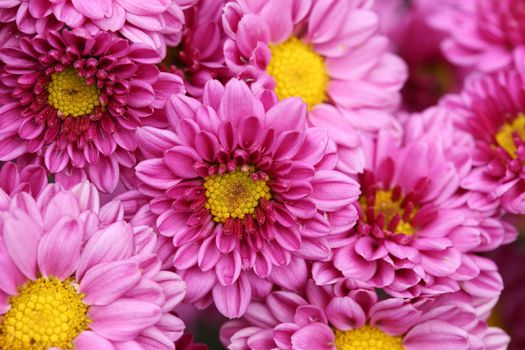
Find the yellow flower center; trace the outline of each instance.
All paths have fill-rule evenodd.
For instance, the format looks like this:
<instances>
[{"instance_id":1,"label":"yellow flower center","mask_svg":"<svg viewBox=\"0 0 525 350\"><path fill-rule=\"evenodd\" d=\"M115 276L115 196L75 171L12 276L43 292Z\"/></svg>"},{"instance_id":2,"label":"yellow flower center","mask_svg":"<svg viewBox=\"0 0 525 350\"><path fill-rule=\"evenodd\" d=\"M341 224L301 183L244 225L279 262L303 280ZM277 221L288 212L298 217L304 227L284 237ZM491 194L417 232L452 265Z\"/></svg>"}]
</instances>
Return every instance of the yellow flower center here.
<instances>
[{"instance_id":1,"label":"yellow flower center","mask_svg":"<svg viewBox=\"0 0 525 350\"><path fill-rule=\"evenodd\" d=\"M254 168L250 168L245 171L238 170L220 175L209 176L205 178L204 187L206 191L207 202L205 206L211 213L215 222L224 222L229 218L237 218L242 219L248 214L254 214L255 209L258 205L261 198L269 200L271 198L269 186L267 184L267 180L253 180L251 175Z\"/></svg>"},{"instance_id":2,"label":"yellow flower center","mask_svg":"<svg viewBox=\"0 0 525 350\"><path fill-rule=\"evenodd\" d=\"M416 231L415 229L409 221L414 216L413 212L408 213L408 219L406 216L406 208L402 207L403 197L399 196L397 199L393 199L392 191L378 190L375 194L375 201L373 205L375 217L377 217L381 213L384 218L384 223L393 233L402 233L408 235L413 235ZM364 212L366 213L368 206L365 199L361 196L360 203ZM400 217L398 223L393 227L388 227L396 215L398 213Z\"/></svg>"},{"instance_id":3,"label":"yellow flower center","mask_svg":"<svg viewBox=\"0 0 525 350\"><path fill-rule=\"evenodd\" d=\"M64 350L73 348L73 340L83 331L88 329L89 319L87 315L88 308L83 302L83 294L79 293L73 285L73 280L69 279L62 282L54 277L42 277L34 281L30 281L24 284L19 290L19 294L9 299L10 309L4 316L0 324L0 349L7 350L46 350L53 347Z\"/></svg>"},{"instance_id":4,"label":"yellow flower center","mask_svg":"<svg viewBox=\"0 0 525 350\"><path fill-rule=\"evenodd\" d=\"M329 79L325 63L324 58L315 52L311 45L306 44L297 38L293 36L285 42L275 45L270 45L271 55L271 59L266 71L275 78L276 84L276 92L280 100L290 97L301 97L305 102L310 110L316 105L321 103L326 100L326 90Z\"/></svg>"},{"instance_id":5,"label":"yellow flower center","mask_svg":"<svg viewBox=\"0 0 525 350\"><path fill-rule=\"evenodd\" d=\"M90 114L100 103L99 99L100 95L99 89L93 85L88 85L84 77L80 77L75 69L68 68L63 71L51 74L51 80L47 86L48 94L48 103L61 113L65 117L71 116L76 117Z\"/></svg>"},{"instance_id":6,"label":"yellow flower center","mask_svg":"<svg viewBox=\"0 0 525 350\"><path fill-rule=\"evenodd\" d=\"M516 153L517 149L516 144L514 141L514 135L517 135L521 140L525 140L525 114L519 114L512 122L504 124L496 135L495 137L497 144L505 150L511 157L516 158Z\"/></svg>"},{"instance_id":7,"label":"yellow flower center","mask_svg":"<svg viewBox=\"0 0 525 350\"><path fill-rule=\"evenodd\" d=\"M378 328L367 325L357 329L346 331L335 330L335 346L337 350L405 350L402 341L403 341L402 337L390 336Z\"/></svg>"}]
</instances>

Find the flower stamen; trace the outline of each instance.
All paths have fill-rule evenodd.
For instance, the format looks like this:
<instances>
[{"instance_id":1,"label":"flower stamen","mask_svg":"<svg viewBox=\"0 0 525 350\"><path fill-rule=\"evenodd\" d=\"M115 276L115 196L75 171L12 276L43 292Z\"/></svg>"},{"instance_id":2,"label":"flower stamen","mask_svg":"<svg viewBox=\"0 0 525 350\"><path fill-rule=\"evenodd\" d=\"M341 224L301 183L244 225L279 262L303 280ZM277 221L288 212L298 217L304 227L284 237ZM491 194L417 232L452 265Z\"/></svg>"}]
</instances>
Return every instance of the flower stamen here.
<instances>
[{"instance_id":1,"label":"flower stamen","mask_svg":"<svg viewBox=\"0 0 525 350\"><path fill-rule=\"evenodd\" d=\"M367 325L357 329L346 331L335 330L335 346L337 350L405 350L402 340L402 337L389 335L376 327Z\"/></svg>"}]
</instances>

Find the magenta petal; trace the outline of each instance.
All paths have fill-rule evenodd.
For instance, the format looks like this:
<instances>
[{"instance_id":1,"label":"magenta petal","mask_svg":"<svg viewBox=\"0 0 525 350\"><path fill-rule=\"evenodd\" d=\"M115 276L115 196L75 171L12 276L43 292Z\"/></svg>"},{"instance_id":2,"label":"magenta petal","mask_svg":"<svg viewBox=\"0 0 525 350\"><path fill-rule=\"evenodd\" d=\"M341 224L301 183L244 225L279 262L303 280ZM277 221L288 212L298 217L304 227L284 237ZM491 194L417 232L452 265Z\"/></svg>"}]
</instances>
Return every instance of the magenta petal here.
<instances>
[{"instance_id":1,"label":"magenta petal","mask_svg":"<svg viewBox=\"0 0 525 350\"><path fill-rule=\"evenodd\" d=\"M42 232L42 228L30 217L24 213L17 211L15 215L10 216L4 219L3 224L3 231L6 248L13 261L20 271L29 279L36 279L37 273L37 255L38 245Z\"/></svg>"},{"instance_id":2,"label":"magenta petal","mask_svg":"<svg viewBox=\"0 0 525 350\"><path fill-rule=\"evenodd\" d=\"M91 0L87 1L81 0L72 0L74 7L81 13L85 16L92 19L100 19L104 17L108 17L111 15L112 5L112 0Z\"/></svg>"},{"instance_id":3,"label":"magenta petal","mask_svg":"<svg viewBox=\"0 0 525 350\"><path fill-rule=\"evenodd\" d=\"M90 305L96 305L100 306L109 304L120 297L131 288L138 283L141 276L138 263L135 261L125 260L121 261L98 264L87 271L80 282L80 291L85 294L84 302Z\"/></svg>"},{"instance_id":4,"label":"magenta petal","mask_svg":"<svg viewBox=\"0 0 525 350\"><path fill-rule=\"evenodd\" d=\"M287 131L295 130L302 131L305 129L305 125L307 113L307 105L299 98L288 98L280 102L268 110L266 117L268 126L275 129L278 134Z\"/></svg>"},{"instance_id":5,"label":"magenta petal","mask_svg":"<svg viewBox=\"0 0 525 350\"><path fill-rule=\"evenodd\" d=\"M242 316L246 311L252 296L251 287L247 279L243 275L233 284L228 286L216 285L212 291L213 299L218 310L225 316L231 318L237 318Z\"/></svg>"},{"instance_id":6,"label":"magenta petal","mask_svg":"<svg viewBox=\"0 0 525 350\"><path fill-rule=\"evenodd\" d=\"M162 159L149 159L139 163L136 167L136 173L138 178L143 181L147 184L156 188L163 189L167 189L177 184L180 180L175 177L175 175L171 171L166 165Z\"/></svg>"},{"instance_id":7,"label":"magenta petal","mask_svg":"<svg viewBox=\"0 0 525 350\"><path fill-rule=\"evenodd\" d=\"M326 313L330 323L340 330L348 330L354 328L358 328L362 326L366 323L366 317L365 313L359 304L349 297L336 297L330 301L326 309Z\"/></svg>"},{"instance_id":8,"label":"magenta petal","mask_svg":"<svg viewBox=\"0 0 525 350\"><path fill-rule=\"evenodd\" d=\"M165 152L164 157L164 161L167 167L177 176L184 178L190 178L197 177L197 174L195 170L195 166L196 162L201 161L201 159L197 152L191 148L183 146L177 146Z\"/></svg>"},{"instance_id":9,"label":"magenta petal","mask_svg":"<svg viewBox=\"0 0 525 350\"><path fill-rule=\"evenodd\" d=\"M313 188L313 192L311 196L312 200L321 210L334 211L352 203L357 200L359 193L360 195L359 186L356 181L340 172L328 170L323 170L317 172L312 182Z\"/></svg>"},{"instance_id":10,"label":"magenta petal","mask_svg":"<svg viewBox=\"0 0 525 350\"><path fill-rule=\"evenodd\" d=\"M264 109L261 102L256 98L245 83L235 79L231 79L226 85L225 90L219 111L223 120L231 120L234 124L238 124L243 118L251 116L262 117L264 114Z\"/></svg>"},{"instance_id":11,"label":"magenta petal","mask_svg":"<svg viewBox=\"0 0 525 350\"><path fill-rule=\"evenodd\" d=\"M221 257L215 266L216 276L217 274L217 279L221 285L226 286L232 285L238 279L241 272L241 259L240 255L237 251L233 251L232 253L221 256Z\"/></svg>"},{"instance_id":12,"label":"magenta petal","mask_svg":"<svg viewBox=\"0 0 525 350\"><path fill-rule=\"evenodd\" d=\"M115 341L127 341L132 340L137 337L140 332L153 325L159 321L161 317L161 310L157 305L147 302L131 299L121 299L105 306L91 306L88 312L88 316L92 321L90 328L98 334L108 339Z\"/></svg>"},{"instance_id":13,"label":"magenta petal","mask_svg":"<svg viewBox=\"0 0 525 350\"><path fill-rule=\"evenodd\" d=\"M111 342L104 338L91 331L83 331L74 341L75 349L80 350L91 350L95 349L100 350L115 350Z\"/></svg>"},{"instance_id":14,"label":"magenta petal","mask_svg":"<svg viewBox=\"0 0 525 350\"><path fill-rule=\"evenodd\" d=\"M466 350L470 349L469 336L466 331L445 322L433 320L418 325L409 331L404 338L404 345L407 350L440 350L444 349L455 350Z\"/></svg>"},{"instance_id":15,"label":"magenta petal","mask_svg":"<svg viewBox=\"0 0 525 350\"><path fill-rule=\"evenodd\" d=\"M296 332L295 332L291 339L292 343L292 348L296 350L310 350L314 349L319 350L333 350L335 338L333 332L328 325L321 323L313 323L301 328Z\"/></svg>"},{"instance_id":16,"label":"magenta petal","mask_svg":"<svg viewBox=\"0 0 525 350\"><path fill-rule=\"evenodd\" d=\"M98 162L92 165L88 165L87 170L89 178L98 189L108 193L112 192L117 187L120 175L119 166L115 158L113 157L100 157Z\"/></svg>"},{"instance_id":17,"label":"magenta petal","mask_svg":"<svg viewBox=\"0 0 525 350\"><path fill-rule=\"evenodd\" d=\"M170 6L171 2L170 0L152 0L145 2L138 2L134 0L116 0L116 2L120 4L123 8L132 13L139 15L152 15L159 14L163 12Z\"/></svg>"},{"instance_id":18,"label":"magenta petal","mask_svg":"<svg viewBox=\"0 0 525 350\"><path fill-rule=\"evenodd\" d=\"M52 227L51 231L43 236L39 244L38 251L38 264L40 272L45 276L54 276L62 280L71 276L77 267L80 257L80 252L83 241L83 227L76 219L65 217Z\"/></svg>"}]
</instances>

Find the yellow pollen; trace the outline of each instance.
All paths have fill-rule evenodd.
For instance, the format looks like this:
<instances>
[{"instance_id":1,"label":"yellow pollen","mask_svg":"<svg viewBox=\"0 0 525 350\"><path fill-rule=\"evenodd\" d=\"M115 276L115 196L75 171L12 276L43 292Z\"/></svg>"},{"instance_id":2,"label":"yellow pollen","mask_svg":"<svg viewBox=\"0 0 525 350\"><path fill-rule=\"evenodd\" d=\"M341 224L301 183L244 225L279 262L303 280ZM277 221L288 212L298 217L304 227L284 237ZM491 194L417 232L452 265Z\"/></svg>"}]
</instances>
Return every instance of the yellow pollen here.
<instances>
[{"instance_id":1,"label":"yellow pollen","mask_svg":"<svg viewBox=\"0 0 525 350\"><path fill-rule=\"evenodd\" d=\"M29 281L19 288L19 294L9 299L10 309L4 316L0 324L0 349L7 350L47 350L48 348L73 349L73 340L83 331L88 329L89 319L87 315L88 308L83 302L83 294L79 293L74 286L72 279L61 281L54 277L42 277L34 281Z\"/></svg>"},{"instance_id":2,"label":"yellow pollen","mask_svg":"<svg viewBox=\"0 0 525 350\"><path fill-rule=\"evenodd\" d=\"M100 103L99 99L100 95L99 89L93 85L88 85L84 77L80 77L74 68L68 68L63 71L51 74L51 80L47 86L48 94L48 103L61 113L65 117L71 116L76 117L90 114Z\"/></svg>"},{"instance_id":3,"label":"yellow pollen","mask_svg":"<svg viewBox=\"0 0 525 350\"><path fill-rule=\"evenodd\" d=\"M375 195L374 211L376 216L380 213L382 213L384 217L385 226L388 226L388 224L396 214L400 214L402 217L405 210L401 205L403 200L402 197L395 201L392 198L392 191L378 190ZM395 233L403 233L407 235L412 235L416 232L414 227L408 222L401 219L393 231ZM367 208L367 206L365 199L361 197L360 202L364 212ZM410 216L413 217L414 213Z\"/></svg>"},{"instance_id":4,"label":"yellow pollen","mask_svg":"<svg viewBox=\"0 0 525 350\"><path fill-rule=\"evenodd\" d=\"M514 134L518 135L520 139L525 141L525 114L520 113L511 123L506 123L502 126L498 132L495 137L497 144L505 150L511 157L516 158L516 153L517 149L516 145L514 141Z\"/></svg>"},{"instance_id":5,"label":"yellow pollen","mask_svg":"<svg viewBox=\"0 0 525 350\"><path fill-rule=\"evenodd\" d=\"M311 45L306 44L297 38L293 36L284 42L276 45L270 45L271 55L271 59L266 71L276 80L276 92L280 100L290 97L301 97L305 102L310 110L316 105L321 103L326 100L326 91L329 79L325 63L324 58L315 52Z\"/></svg>"},{"instance_id":6,"label":"yellow pollen","mask_svg":"<svg viewBox=\"0 0 525 350\"><path fill-rule=\"evenodd\" d=\"M254 214L256 208L259 204L259 200L263 198L268 200L271 198L270 189L267 183L268 178L265 180L258 180L254 181L251 176L254 168L250 168L246 171L238 170L220 175L209 176L205 178L204 187L206 191L207 202L205 206L211 213L215 222L224 222L229 218L237 218L242 219L248 214Z\"/></svg>"},{"instance_id":7,"label":"yellow pollen","mask_svg":"<svg viewBox=\"0 0 525 350\"><path fill-rule=\"evenodd\" d=\"M335 346L337 350L405 350L402 337L389 335L378 328L367 325L357 329L346 331L335 330Z\"/></svg>"}]
</instances>

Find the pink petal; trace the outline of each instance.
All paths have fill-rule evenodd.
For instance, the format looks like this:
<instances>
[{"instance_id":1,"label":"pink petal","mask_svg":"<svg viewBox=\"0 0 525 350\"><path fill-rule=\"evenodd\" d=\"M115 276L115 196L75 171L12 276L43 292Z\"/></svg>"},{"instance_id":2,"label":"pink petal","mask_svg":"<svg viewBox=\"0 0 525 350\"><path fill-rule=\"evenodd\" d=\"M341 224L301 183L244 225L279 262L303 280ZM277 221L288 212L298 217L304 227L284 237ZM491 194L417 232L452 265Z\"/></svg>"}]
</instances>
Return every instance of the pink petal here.
<instances>
[{"instance_id":1,"label":"pink petal","mask_svg":"<svg viewBox=\"0 0 525 350\"><path fill-rule=\"evenodd\" d=\"M83 241L83 226L75 219L67 217L63 217L58 223L52 227L51 231L43 236L39 244L38 251L38 264L40 272L45 276L54 276L62 280L71 276L77 267L80 257L80 252Z\"/></svg>"},{"instance_id":2,"label":"pink petal","mask_svg":"<svg viewBox=\"0 0 525 350\"><path fill-rule=\"evenodd\" d=\"M150 327L159 321L162 314L160 309L157 305L147 302L131 299L121 299L105 306L91 306L88 312L88 317L93 321L89 327L99 335L113 341L127 341L132 340L137 337L140 332Z\"/></svg>"},{"instance_id":3,"label":"pink petal","mask_svg":"<svg viewBox=\"0 0 525 350\"><path fill-rule=\"evenodd\" d=\"M75 349L80 350L91 350L95 349L100 350L115 350L111 342L104 338L91 331L83 331L74 341Z\"/></svg>"},{"instance_id":4,"label":"pink petal","mask_svg":"<svg viewBox=\"0 0 525 350\"><path fill-rule=\"evenodd\" d=\"M120 297L139 282L141 275L137 261L124 260L124 261L111 262L99 264L86 271L80 283L80 291L85 294L84 302L90 305L96 305L101 306L109 304L113 302Z\"/></svg>"},{"instance_id":5,"label":"pink petal","mask_svg":"<svg viewBox=\"0 0 525 350\"><path fill-rule=\"evenodd\" d=\"M72 0L74 7L81 13L85 16L94 19L100 19L104 17L109 17L112 13L112 0L91 0L87 1L81 0Z\"/></svg>"},{"instance_id":6,"label":"pink petal","mask_svg":"<svg viewBox=\"0 0 525 350\"><path fill-rule=\"evenodd\" d=\"M143 181L147 184L154 187L161 189L167 189L175 185L180 181L171 171L166 165L162 159L149 159L139 163L136 167L136 174L139 179Z\"/></svg>"},{"instance_id":7,"label":"pink petal","mask_svg":"<svg viewBox=\"0 0 525 350\"><path fill-rule=\"evenodd\" d=\"M366 316L361 306L349 297L334 297L329 303L326 309L326 313L329 320L337 329L344 330L348 330L354 328L359 328L365 324L366 320Z\"/></svg>"},{"instance_id":8,"label":"pink petal","mask_svg":"<svg viewBox=\"0 0 525 350\"><path fill-rule=\"evenodd\" d=\"M194 167L196 162L200 161L201 159L197 152L192 149L188 147L182 146L177 146L165 152L164 157L164 161L168 168L177 176L183 178L191 178L198 177Z\"/></svg>"},{"instance_id":9,"label":"pink petal","mask_svg":"<svg viewBox=\"0 0 525 350\"><path fill-rule=\"evenodd\" d=\"M223 120L231 120L234 124L238 124L243 118L251 116L262 117L264 114L264 109L261 103L253 94L245 83L236 79L232 79L226 84L224 93L220 108L219 113Z\"/></svg>"},{"instance_id":10,"label":"pink petal","mask_svg":"<svg viewBox=\"0 0 525 350\"><path fill-rule=\"evenodd\" d=\"M423 323L415 327L408 332L404 338L404 347L408 350L441 350L445 349L454 350L468 350L470 347L467 332L446 322L434 320Z\"/></svg>"},{"instance_id":11,"label":"pink petal","mask_svg":"<svg viewBox=\"0 0 525 350\"><path fill-rule=\"evenodd\" d=\"M237 318L242 316L246 311L249 303L250 303L252 295L250 285L247 279L242 276L232 285L228 286L216 285L212 291L213 299L218 310L225 316L231 318Z\"/></svg>"},{"instance_id":12,"label":"pink petal","mask_svg":"<svg viewBox=\"0 0 525 350\"><path fill-rule=\"evenodd\" d=\"M312 323L300 329L294 333L291 339L293 349L298 350L310 350L314 349L319 350L334 350L334 334L328 325L321 323Z\"/></svg>"}]
</instances>

